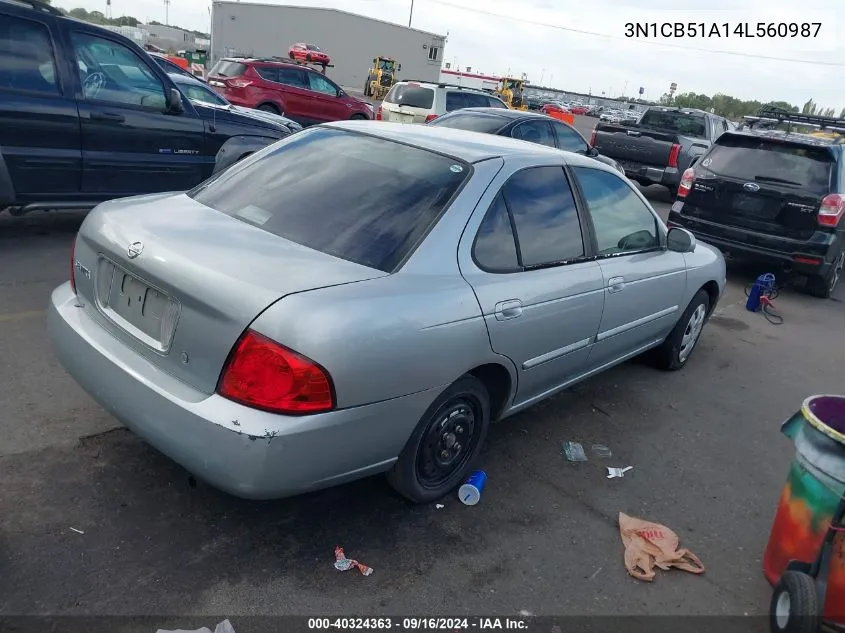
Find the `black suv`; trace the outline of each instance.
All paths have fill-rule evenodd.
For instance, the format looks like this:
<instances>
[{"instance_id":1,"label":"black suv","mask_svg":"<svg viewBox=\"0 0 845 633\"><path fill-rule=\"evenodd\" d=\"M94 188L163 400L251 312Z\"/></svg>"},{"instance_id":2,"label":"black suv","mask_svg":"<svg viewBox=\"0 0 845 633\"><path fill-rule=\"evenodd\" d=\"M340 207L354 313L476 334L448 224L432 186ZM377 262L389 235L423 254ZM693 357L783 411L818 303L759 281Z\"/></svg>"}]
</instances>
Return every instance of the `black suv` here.
<instances>
[{"instance_id":1,"label":"black suv","mask_svg":"<svg viewBox=\"0 0 845 633\"><path fill-rule=\"evenodd\" d=\"M119 34L66 16L52 6L33 0L0 0L0 207L18 215L36 209L85 209L111 198L192 188L212 174L218 150L245 155L289 135L292 131L284 125L225 111L203 118L199 107L183 96L166 73L141 47Z\"/></svg>"},{"instance_id":2,"label":"black suv","mask_svg":"<svg viewBox=\"0 0 845 633\"><path fill-rule=\"evenodd\" d=\"M829 297L839 282L845 261L845 155L841 138L836 135L823 136L791 132L794 125L845 128L845 120L764 110L759 117L751 117L749 129L728 131L719 136L711 148L683 174L676 201L670 211L667 224L688 229L698 237L727 252L780 263L787 270L792 270L807 277L806 292L821 298ZM773 122L788 125L787 130L760 129L758 124L769 125Z\"/></svg>"}]
</instances>

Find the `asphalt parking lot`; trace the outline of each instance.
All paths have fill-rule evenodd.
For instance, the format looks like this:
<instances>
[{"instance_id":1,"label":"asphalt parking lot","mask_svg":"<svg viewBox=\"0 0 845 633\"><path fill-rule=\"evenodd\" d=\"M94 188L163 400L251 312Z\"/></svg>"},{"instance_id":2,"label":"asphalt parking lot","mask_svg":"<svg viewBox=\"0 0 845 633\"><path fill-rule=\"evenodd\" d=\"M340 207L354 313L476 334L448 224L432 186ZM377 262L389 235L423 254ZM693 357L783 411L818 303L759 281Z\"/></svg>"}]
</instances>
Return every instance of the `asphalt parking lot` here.
<instances>
[{"instance_id":1,"label":"asphalt parking lot","mask_svg":"<svg viewBox=\"0 0 845 633\"><path fill-rule=\"evenodd\" d=\"M760 560L793 447L779 432L779 425L812 393L842 393L842 343L845 332L845 288L829 301L810 298L787 286L775 302L786 320L778 327L744 309L744 286L765 270L731 266L728 290L688 366L682 372L662 373L635 359L492 428L481 464L490 477L481 504L469 508L448 497L442 507L408 505L379 477L306 496L274 502L244 502L192 481L186 472L130 434L80 390L54 359L45 331L45 307L52 289L67 279L70 242L84 215L75 212L0 219L0 615L44 614L197 616L197 626L214 624L216 616L229 616L236 628L238 614L519 614L625 614L750 615L766 613L771 592L761 573ZM651 585L630 579L624 570L617 520L619 511L669 525L707 567L704 576L662 571ZM562 441L606 444L614 452L611 460L572 464L561 455ZM332 565L335 545L375 569L371 576L337 572ZM670 199L664 190L651 186L645 193L665 219ZM604 465L634 466L622 479L606 479ZM577 122L588 137L591 121Z\"/></svg>"}]
</instances>

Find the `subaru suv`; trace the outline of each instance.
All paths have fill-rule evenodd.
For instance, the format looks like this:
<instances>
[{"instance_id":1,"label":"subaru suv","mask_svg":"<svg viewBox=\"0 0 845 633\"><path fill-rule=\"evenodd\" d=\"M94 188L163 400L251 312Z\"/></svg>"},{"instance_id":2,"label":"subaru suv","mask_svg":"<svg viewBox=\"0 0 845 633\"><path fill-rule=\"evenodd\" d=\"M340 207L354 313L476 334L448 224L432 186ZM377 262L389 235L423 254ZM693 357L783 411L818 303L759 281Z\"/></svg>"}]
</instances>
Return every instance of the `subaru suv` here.
<instances>
[{"instance_id":1,"label":"subaru suv","mask_svg":"<svg viewBox=\"0 0 845 633\"><path fill-rule=\"evenodd\" d=\"M783 268L807 276L806 292L821 298L829 297L840 281L845 260L845 157L841 139L815 137L810 135L769 129L754 129L753 124L749 130L732 130L722 133L705 154L683 173L676 200L668 216L668 225L686 228L702 240L711 243L726 252L779 263ZM821 118L796 115L799 119Z\"/></svg>"},{"instance_id":2,"label":"subaru suv","mask_svg":"<svg viewBox=\"0 0 845 633\"><path fill-rule=\"evenodd\" d=\"M409 123L426 123L448 112L469 107L509 108L504 102L495 96L480 90L442 83L432 83L406 80L397 82L387 94L376 112L376 119L390 122Z\"/></svg>"},{"instance_id":3,"label":"subaru suv","mask_svg":"<svg viewBox=\"0 0 845 633\"><path fill-rule=\"evenodd\" d=\"M223 58L217 62L208 74L208 83L232 104L284 115L304 126L339 120L373 118L373 107L370 102L351 96L322 73L302 64L283 62L273 59L255 59Z\"/></svg>"}]
</instances>

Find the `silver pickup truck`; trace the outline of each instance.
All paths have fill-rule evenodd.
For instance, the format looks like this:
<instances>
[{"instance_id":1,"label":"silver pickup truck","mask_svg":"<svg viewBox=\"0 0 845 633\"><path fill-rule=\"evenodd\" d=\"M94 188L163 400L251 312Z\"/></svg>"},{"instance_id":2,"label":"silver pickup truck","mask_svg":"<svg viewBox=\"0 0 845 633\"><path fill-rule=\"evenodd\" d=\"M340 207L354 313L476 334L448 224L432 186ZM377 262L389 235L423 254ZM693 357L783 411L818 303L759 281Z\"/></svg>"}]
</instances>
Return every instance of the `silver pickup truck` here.
<instances>
[{"instance_id":1,"label":"silver pickup truck","mask_svg":"<svg viewBox=\"0 0 845 633\"><path fill-rule=\"evenodd\" d=\"M601 154L614 159L623 167L627 177L643 185L659 184L665 186L674 194L677 190L682 175L696 157L701 156L718 136L729 129L730 124L725 118L701 110L670 107L649 107L638 121L629 123L598 123L593 132L591 143Z\"/></svg>"}]
</instances>

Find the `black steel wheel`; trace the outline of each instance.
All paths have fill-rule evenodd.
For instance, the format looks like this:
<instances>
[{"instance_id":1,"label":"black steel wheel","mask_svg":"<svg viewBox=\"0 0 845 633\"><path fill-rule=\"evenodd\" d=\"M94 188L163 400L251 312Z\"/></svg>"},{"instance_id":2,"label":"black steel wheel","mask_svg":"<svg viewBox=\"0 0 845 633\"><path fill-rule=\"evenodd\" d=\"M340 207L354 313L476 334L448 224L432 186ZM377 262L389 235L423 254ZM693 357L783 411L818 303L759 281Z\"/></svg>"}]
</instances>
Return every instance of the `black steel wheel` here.
<instances>
[{"instance_id":1,"label":"black steel wheel","mask_svg":"<svg viewBox=\"0 0 845 633\"><path fill-rule=\"evenodd\" d=\"M774 589L770 606L770 632L775 633L818 633L820 626L819 605L815 582L811 576L797 571L787 571L782 577Z\"/></svg>"},{"instance_id":2,"label":"black steel wheel","mask_svg":"<svg viewBox=\"0 0 845 633\"><path fill-rule=\"evenodd\" d=\"M423 503L439 499L453 490L467 477L486 437L490 416L489 395L483 383L473 376L466 375L447 388L428 409L420 421L393 468L388 474L388 479L393 487L401 494L414 502Z\"/></svg>"},{"instance_id":3,"label":"black steel wheel","mask_svg":"<svg viewBox=\"0 0 845 633\"><path fill-rule=\"evenodd\" d=\"M829 272L824 276L816 276L807 278L805 289L809 294L816 297L825 299L830 297L839 283L845 271L845 250L834 260Z\"/></svg>"}]
</instances>

